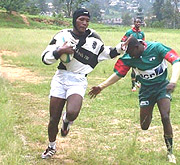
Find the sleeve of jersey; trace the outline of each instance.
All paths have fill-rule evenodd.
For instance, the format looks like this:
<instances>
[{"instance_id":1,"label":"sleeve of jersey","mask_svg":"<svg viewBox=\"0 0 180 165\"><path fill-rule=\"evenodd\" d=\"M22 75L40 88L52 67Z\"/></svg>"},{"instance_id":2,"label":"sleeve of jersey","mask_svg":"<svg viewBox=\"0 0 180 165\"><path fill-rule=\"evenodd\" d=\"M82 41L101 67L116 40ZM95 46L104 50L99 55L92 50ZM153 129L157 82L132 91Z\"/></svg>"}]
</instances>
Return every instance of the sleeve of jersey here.
<instances>
[{"instance_id":1,"label":"sleeve of jersey","mask_svg":"<svg viewBox=\"0 0 180 165\"><path fill-rule=\"evenodd\" d=\"M175 62L180 62L180 56L178 56L178 54L172 49L168 52L167 53L165 56L165 59L172 64L177 63Z\"/></svg>"},{"instance_id":2,"label":"sleeve of jersey","mask_svg":"<svg viewBox=\"0 0 180 165\"><path fill-rule=\"evenodd\" d=\"M157 42L155 46L156 49L156 53L158 53L158 55L162 57L163 58L164 58L169 62L172 64L173 64L180 61L180 57L178 55L174 50L169 47L166 46L162 44Z\"/></svg>"},{"instance_id":3,"label":"sleeve of jersey","mask_svg":"<svg viewBox=\"0 0 180 165\"><path fill-rule=\"evenodd\" d=\"M125 42L126 41L128 37L125 35L124 35L121 40L121 42Z\"/></svg>"},{"instance_id":4,"label":"sleeve of jersey","mask_svg":"<svg viewBox=\"0 0 180 165\"><path fill-rule=\"evenodd\" d=\"M130 35L129 31L129 29L123 37L122 36L121 42L125 42Z\"/></svg>"},{"instance_id":5,"label":"sleeve of jersey","mask_svg":"<svg viewBox=\"0 0 180 165\"><path fill-rule=\"evenodd\" d=\"M143 33L143 37L142 40L145 40L145 36L143 32L142 35Z\"/></svg>"},{"instance_id":6,"label":"sleeve of jersey","mask_svg":"<svg viewBox=\"0 0 180 165\"><path fill-rule=\"evenodd\" d=\"M111 59L119 55L121 55L119 54L125 51L121 50L121 52L118 52L116 46L115 48L109 47L111 46L106 46L102 45L99 52L98 58L98 62L105 61L103 60Z\"/></svg>"},{"instance_id":7,"label":"sleeve of jersey","mask_svg":"<svg viewBox=\"0 0 180 165\"><path fill-rule=\"evenodd\" d=\"M54 36L54 37L46 48L43 52L41 56L42 58L42 62L47 65L50 65L56 62L59 58L59 56L57 52L57 49L62 46L64 42L63 37L62 35L59 35L59 32L58 34Z\"/></svg>"},{"instance_id":8,"label":"sleeve of jersey","mask_svg":"<svg viewBox=\"0 0 180 165\"><path fill-rule=\"evenodd\" d=\"M129 70L131 68L129 66L125 65L123 61L120 59L118 59L114 67L114 72L120 77L125 77L125 76Z\"/></svg>"},{"instance_id":9,"label":"sleeve of jersey","mask_svg":"<svg viewBox=\"0 0 180 165\"><path fill-rule=\"evenodd\" d=\"M42 58L42 62L47 65L50 65L56 62L57 60L54 55L53 52L55 53L56 51L55 52L56 48L56 45L48 45L47 47L43 52L41 56Z\"/></svg>"}]
</instances>

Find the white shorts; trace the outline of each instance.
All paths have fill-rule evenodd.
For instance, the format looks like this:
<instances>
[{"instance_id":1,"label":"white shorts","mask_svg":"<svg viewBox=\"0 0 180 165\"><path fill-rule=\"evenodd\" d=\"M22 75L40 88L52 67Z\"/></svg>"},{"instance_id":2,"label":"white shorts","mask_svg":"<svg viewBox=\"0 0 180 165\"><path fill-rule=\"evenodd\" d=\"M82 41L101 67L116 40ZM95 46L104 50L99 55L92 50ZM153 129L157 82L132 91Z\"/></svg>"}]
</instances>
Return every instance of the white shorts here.
<instances>
[{"instance_id":1,"label":"white shorts","mask_svg":"<svg viewBox=\"0 0 180 165\"><path fill-rule=\"evenodd\" d=\"M51 96L59 98L67 99L68 97L69 96L73 94L78 94L84 98L84 97L88 83L87 84L87 79L85 75L83 74L75 73L64 70L57 70L51 82L51 86L50 95Z\"/></svg>"}]
</instances>

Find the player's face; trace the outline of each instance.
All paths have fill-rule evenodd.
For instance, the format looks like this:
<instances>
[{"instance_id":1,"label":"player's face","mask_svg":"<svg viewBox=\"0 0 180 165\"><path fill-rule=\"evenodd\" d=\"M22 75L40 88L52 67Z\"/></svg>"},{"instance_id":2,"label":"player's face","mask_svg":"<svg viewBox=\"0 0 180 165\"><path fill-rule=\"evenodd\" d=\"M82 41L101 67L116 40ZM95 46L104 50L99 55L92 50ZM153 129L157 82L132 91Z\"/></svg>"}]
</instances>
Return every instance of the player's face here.
<instances>
[{"instance_id":1,"label":"player's face","mask_svg":"<svg viewBox=\"0 0 180 165\"><path fill-rule=\"evenodd\" d=\"M134 24L136 28L140 28L141 24L141 20L137 19Z\"/></svg>"},{"instance_id":2,"label":"player's face","mask_svg":"<svg viewBox=\"0 0 180 165\"><path fill-rule=\"evenodd\" d=\"M84 33L86 30L89 24L89 20L90 20L88 16L81 16L77 18L76 21L76 27L79 33Z\"/></svg>"}]
</instances>

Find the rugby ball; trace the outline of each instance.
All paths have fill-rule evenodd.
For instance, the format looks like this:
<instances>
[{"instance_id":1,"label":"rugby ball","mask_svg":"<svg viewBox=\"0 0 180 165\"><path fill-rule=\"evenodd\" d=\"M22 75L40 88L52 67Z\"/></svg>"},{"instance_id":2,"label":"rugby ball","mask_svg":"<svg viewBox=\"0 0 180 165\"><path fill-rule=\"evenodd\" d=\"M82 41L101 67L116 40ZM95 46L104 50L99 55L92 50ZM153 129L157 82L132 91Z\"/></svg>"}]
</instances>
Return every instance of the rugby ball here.
<instances>
[{"instance_id":1,"label":"rugby ball","mask_svg":"<svg viewBox=\"0 0 180 165\"><path fill-rule=\"evenodd\" d=\"M74 54L62 54L60 57L61 62L65 63L69 63L73 58Z\"/></svg>"}]
</instances>

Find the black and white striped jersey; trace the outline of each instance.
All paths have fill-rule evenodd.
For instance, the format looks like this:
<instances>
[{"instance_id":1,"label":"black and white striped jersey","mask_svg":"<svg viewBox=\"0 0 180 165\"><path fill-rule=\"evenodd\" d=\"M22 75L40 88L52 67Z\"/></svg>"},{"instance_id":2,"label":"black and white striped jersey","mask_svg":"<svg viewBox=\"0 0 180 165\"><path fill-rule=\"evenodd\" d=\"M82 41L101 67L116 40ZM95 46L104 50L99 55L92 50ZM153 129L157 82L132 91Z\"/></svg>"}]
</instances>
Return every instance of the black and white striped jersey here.
<instances>
[{"instance_id":1,"label":"black and white striped jersey","mask_svg":"<svg viewBox=\"0 0 180 165\"><path fill-rule=\"evenodd\" d=\"M72 60L68 63L63 63L60 61L58 68L58 69L62 69L76 73L87 74L91 72L99 62L100 62L107 59L113 58L118 55L119 55L116 49L117 48L112 48L109 46L105 46L100 38L96 33L95 31L91 29L87 29L85 35L79 37L74 34L71 29L66 29L62 30L54 36L52 40L45 50L43 51L42 56L42 62L48 65L52 64L59 60L59 56L57 56L57 52L56 52L58 48L62 47L65 41L69 41L73 42L76 46L75 48L75 52Z\"/></svg>"}]
</instances>

